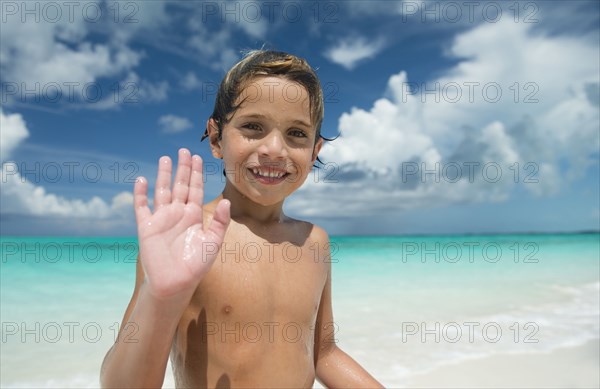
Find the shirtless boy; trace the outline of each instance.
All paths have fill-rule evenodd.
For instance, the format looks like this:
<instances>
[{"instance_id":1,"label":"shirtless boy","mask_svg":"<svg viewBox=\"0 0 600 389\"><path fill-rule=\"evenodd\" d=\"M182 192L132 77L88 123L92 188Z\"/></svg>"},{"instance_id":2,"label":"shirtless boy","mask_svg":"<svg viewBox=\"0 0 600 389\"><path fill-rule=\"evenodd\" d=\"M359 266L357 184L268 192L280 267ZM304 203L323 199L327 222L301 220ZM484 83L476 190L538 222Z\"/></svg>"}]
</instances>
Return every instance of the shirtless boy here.
<instances>
[{"instance_id":1,"label":"shirtless boy","mask_svg":"<svg viewBox=\"0 0 600 389\"><path fill-rule=\"evenodd\" d=\"M134 186L134 204L138 230L139 251L135 289L124 316L121 334L104 359L101 374L102 387L135 388L161 387L170 354L177 387L204 388L312 388L315 378L329 388L373 388L382 386L335 344L331 299L331 272L328 234L317 226L285 216L282 209L284 200L304 183L316 159L323 142L320 132L323 115L323 98L318 77L304 60L285 53L254 50L230 70L221 84L213 113L206 126L213 157L223 159L227 180L222 194L203 206L202 160L185 149L180 149L175 179L171 186L172 162L167 156L159 160L153 213L148 206L148 182L141 176Z\"/></svg>"}]
</instances>

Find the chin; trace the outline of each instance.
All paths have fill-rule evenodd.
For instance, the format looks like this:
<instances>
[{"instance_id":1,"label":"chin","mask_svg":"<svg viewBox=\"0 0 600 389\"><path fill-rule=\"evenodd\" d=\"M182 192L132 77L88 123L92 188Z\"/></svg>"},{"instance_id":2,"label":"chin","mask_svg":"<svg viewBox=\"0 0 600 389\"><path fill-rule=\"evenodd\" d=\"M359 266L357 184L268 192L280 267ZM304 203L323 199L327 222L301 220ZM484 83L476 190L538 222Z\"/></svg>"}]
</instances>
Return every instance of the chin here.
<instances>
[{"instance_id":1,"label":"chin","mask_svg":"<svg viewBox=\"0 0 600 389\"><path fill-rule=\"evenodd\" d=\"M256 195L246 196L248 198L253 202L261 206L270 206L283 202L287 196L267 196L259 194L254 194Z\"/></svg>"},{"instance_id":2,"label":"chin","mask_svg":"<svg viewBox=\"0 0 600 389\"><path fill-rule=\"evenodd\" d=\"M276 184L262 186L262 185L255 186L257 183L245 182L234 182L229 178L229 183L233 186L238 193L254 203L261 206L272 206L281 203L296 190L297 190L300 185L290 185L284 181L278 185Z\"/></svg>"}]
</instances>

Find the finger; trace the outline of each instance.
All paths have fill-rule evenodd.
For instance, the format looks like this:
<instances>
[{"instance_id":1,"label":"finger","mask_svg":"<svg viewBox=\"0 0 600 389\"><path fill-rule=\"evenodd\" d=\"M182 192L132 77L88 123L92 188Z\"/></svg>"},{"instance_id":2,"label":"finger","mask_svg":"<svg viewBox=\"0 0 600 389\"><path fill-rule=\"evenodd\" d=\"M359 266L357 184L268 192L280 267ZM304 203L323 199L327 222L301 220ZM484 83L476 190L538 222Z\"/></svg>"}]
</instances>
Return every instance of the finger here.
<instances>
[{"instance_id":1,"label":"finger","mask_svg":"<svg viewBox=\"0 0 600 389\"><path fill-rule=\"evenodd\" d=\"M178 164L175 176L175 180L173 184L172 199L173 202L178 202L185 203L188 198L190 179L190 173L192 169L192 159L189 150L183 148L179 150L178 157Z\"/></svg>"},{"instance_id":2,"label":"finger","mask_svg":"<svg viewBox=\"0 0 600 389\"><path fill-rule=\"evenodd\" d=\"M172 163L170 157L164 156L160 158L158 165L158 170L154 198L154 203L155 211L159 209L163 206L171 203L171 194L170 187L172 171Z\"/></svg>"},{"instance_id":3,"label":"finger","mask_svg":"<svg viewBox=\"0 0 600 389\"><path fill-rule=\"evenodd\" d=\"M138 177L134 185L134 209L136 220L138 225L142 224L145 220L151 216L151 212L148 206L148 198L147 194L148 188L148 184L147 180L143 177Z\"/></svg>"},{"instance_id":4,"label":"finger","mask_svg":"<svg viewBox=\"0 0 600 389\"><path fill-rule=\"evenodd\" d=\"M214 238L216 243L220 245L222 243L225 233L230 222L230 204L229 200L221 200L217 205L214 214L213 218L209 226L208 233L212 234Z\"/></svg>"},{"instance_id":5,"label":"finger","mask_svg":"<svg viewBox=\"0 0 600 389\"><path fill-rule=\"evenodd\" d=\"M194 155L192 159L192 171L190 181L188 198L188 202L200 205L202 208L203 204L203 173L202 175L203 164L202 160L198 155Z\"/></svg>"}]
</instances>

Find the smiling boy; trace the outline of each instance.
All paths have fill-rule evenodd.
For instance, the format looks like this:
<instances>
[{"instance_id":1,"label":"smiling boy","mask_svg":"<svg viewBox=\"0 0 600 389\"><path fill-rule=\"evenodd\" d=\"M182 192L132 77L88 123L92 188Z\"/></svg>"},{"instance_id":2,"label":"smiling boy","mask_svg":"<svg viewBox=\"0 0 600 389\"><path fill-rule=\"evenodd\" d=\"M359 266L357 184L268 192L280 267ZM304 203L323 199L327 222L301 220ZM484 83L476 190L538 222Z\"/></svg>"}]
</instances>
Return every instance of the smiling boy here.
<instances>
[{"instance_id":1,"label":"smiling boy","mask_svg":"<svg viewBox=\"0 0 600 389\"><path fill-rule=\"evenodd\" d=\"M159 160L153 213L148 209L148 182L140 177L134 187L134 205L138 229L139 251L135 290L124 316L121 334L105 358L100 379L103 387L161 387L170 354L177 387L212 388L311 388L316 377L325 387L372 388L382 386L336 345L331 300L331 271L328 236L320 227L285 216L283 209L284 200L302 185L314 164L323 141L320 130L323 114L323 99L318 77L305 61L289 54L271 51L253 51L227 73L220 87L213 113L206 126L213 157L223 159L227 179L222 195L203 206L202 160L185 149L179 151L175 180L171 186L172 164L167 156ZM124 341L127 336L136 343Z\"/></svg>"}]
</instances>

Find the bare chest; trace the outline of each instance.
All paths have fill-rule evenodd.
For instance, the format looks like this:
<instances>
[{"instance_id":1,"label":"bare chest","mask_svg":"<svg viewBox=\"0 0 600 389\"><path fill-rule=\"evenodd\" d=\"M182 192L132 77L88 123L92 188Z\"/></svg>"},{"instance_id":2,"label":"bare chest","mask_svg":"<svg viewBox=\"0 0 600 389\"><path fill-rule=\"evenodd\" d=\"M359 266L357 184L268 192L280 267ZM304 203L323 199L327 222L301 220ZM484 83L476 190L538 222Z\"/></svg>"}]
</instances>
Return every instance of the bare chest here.
<instances>
[{"instance_id":1,"label":"bare chest","mask_svg":"<svg viewBox=\"0 0 600 389\"><path fill-rule=\"evenodd\" d=\"M261 386L250 380L260 378L263 384L273 377L273 371L285 372L282 377L276 377L278 382L288 382L295 387L311 385L314 378L313 354L314 340L314 328L322 292L327 278L327 265L317 247L306 240L300 244L281 239L269 241L253 235L228 233L225 243L220 247L219 255L210 271L200 283L180 322L174 346L174 363L179 381L189 383L193 386L200 382L215 382L224 374L244 386Z\"/></svg>"},{"instance_id":2,"label":"bare chest","mask_svg":"<svg viewBox=\"0 0 600 389\"><path fill-rule=\"evenodd\" d=\"M220 255L210 272L201 284L192 305L204 307L210 316L219 320L237 320L241 322L267 320L273 321L284 320L306 324L310 324L315 318L321 294L326 278L326 268L310 245L296 245L289 242L275 243L255 239L226 242L221 246Z\"/></svg>"}]
</instances>

